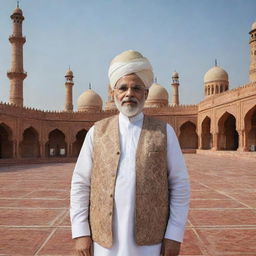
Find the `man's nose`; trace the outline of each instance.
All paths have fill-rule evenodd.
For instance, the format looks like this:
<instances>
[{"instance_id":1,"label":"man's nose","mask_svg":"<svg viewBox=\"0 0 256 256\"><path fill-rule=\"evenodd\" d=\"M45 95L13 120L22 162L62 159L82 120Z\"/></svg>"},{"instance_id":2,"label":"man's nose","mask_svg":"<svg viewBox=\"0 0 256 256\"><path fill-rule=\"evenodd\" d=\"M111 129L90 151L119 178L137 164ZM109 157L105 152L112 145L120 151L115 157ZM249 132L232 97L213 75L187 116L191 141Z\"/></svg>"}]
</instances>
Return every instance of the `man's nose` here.
<instances>
[{"instance_id":1,"label":"man's nose","mask_svg":"<svg viewBox=\"0 0 256 256\"><path fill-rule=\"evenodd\" d=\"M134 96L134 92L133 88L129 87L128 88L126 94L126 96Z\"/></svg>"}]
</instances>

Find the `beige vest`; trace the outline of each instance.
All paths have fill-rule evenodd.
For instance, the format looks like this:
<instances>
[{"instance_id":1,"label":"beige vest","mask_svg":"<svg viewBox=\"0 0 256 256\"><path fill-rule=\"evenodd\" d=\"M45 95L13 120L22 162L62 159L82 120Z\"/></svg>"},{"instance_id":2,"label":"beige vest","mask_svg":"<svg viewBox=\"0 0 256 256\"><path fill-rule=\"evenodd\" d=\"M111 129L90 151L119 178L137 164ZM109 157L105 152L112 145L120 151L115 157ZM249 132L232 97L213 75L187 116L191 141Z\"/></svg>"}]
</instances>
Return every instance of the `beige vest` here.
<instances>
[{"instance_id":1,"label":"beige vest","mask_svg":"<svg viewBox=\"0 0 256 256\"><path fill-rule=\"evenodd\" d=\"M167 147L166 124L160 121L145 115L136 153L136 188L135 211L135 218L134 222L135 228L135 240L138 245L150 245L160 243L164 236L169 215L168 185L166 153ZM113 204L115 189L115 185L120 154L118 115L100 121L95 124L94 132L93 151L93 167L91 179L90 208L89 218L93 240L102 246L108 248L112 247L112 228Z\"/></svg>"}]
</instances>

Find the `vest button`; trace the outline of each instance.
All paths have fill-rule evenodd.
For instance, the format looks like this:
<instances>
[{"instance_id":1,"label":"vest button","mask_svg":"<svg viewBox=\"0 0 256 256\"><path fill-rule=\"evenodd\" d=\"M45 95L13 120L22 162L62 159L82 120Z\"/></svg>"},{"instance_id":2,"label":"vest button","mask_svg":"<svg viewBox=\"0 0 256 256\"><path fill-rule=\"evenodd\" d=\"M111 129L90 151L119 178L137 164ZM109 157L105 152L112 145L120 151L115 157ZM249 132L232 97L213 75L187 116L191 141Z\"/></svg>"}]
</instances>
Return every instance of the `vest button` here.
<instances>
[{"instance_id":1,"label":"vest button","mask_svg":"<svg viewBox=\"0 0 256 256\"><path fill-rule=\"evenodd\" d=\"M118 151L117 154L118 155L121 153Z\"/></svg>"},{"instance_id":2,"label":"vest button","mask_svg":"<svg viewBox=\"0 0 256 256\"><path fill-rule=\"evenodd\" d=\"M111 199L113 196L113 194L110 194Z\"/></svg>"},{"instance_id":3,"label":"vest button","mask_svg":"<svg viewBox=\"0 0 256 256\"><path fill-rule=\"evenodd\" d=\"M110 212L109 214L111 217L112 213L112 212Z\"/></svg>"}]
</instances>

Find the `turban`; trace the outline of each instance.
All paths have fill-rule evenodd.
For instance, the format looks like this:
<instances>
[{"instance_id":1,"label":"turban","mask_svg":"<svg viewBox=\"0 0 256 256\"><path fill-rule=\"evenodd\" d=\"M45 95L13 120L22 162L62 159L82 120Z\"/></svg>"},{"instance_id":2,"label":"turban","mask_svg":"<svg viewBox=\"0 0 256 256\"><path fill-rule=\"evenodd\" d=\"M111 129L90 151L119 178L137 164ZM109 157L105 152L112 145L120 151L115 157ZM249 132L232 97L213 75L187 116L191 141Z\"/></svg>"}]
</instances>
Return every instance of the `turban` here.
<instances>
[{"instance_id":1,"label":"turban","mask_svg":"<svg viewBox=\"0 0 256 256\"><path fill-rule=\"evenodd\" d=\"M153 82L153 76L152 67L150 63L147 58L146 59L143 55L136 51L130 50L123 52L115 57L112 61L109 68L108 74L111 88L114 89L114 87L119 79L126 75L134 73L135 74L141 79L144 84L146 88L150 88Z\"/></svg>"}]
</instances>

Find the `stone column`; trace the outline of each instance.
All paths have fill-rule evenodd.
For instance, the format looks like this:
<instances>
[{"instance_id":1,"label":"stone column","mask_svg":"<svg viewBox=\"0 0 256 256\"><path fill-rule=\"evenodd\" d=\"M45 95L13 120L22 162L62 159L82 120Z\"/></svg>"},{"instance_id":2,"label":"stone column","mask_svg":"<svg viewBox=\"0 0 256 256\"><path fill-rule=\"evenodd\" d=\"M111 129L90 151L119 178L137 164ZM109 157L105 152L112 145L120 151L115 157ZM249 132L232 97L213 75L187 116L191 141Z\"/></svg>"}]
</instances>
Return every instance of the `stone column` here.
<instances>
[{"instance_id":1,"label":"stone column","mask_svg":"<svg viewBox=\"0 0 256 256\"><path fill-rule=\"evenodd\" d=\"M247 151L245 140L245 130L238 130L237 133L238 131L239 139L239 143L237 151L241 151L242 152Z\"/></svg>"},{"instance_id":2,"label":"stone column","mask_svg":"<svg viewBox=\"0 0 256 256\"><path fill-rule=\"evenodd\" d=\"M72 155L72 143L68 142L67 145L67 152L66 157L71 157Z\"/></svg>"},{"instance_id":3,"label":"stone column","mask_svg":"<svg viewBox=\"0 0 256 256\"><path fill-rule=\"evenodd\" d=\"M21 158L20 145L20 141L16 140L16 158L19 159Z\"/></svg>"},{"instance_id":4,"label":"stone column","mask_svg":"<svg viewBox=\"0 0 256 256\"><path fill-rule=\"evenodd\" d=\"M45 158L46 157L45 150L45 144L47 143L43 142L40 142L40 156L41 158Z\"/></svg>"},{"instance_id":5,"label":"stone column","mask_svg":"<svg viewBox=\"0 0 256 256\"><path fill-rule=\"evenodd\" d=\"M12 142L12 158L16 158L16 142L14 139Z\"/></svg>"},{"instance_id":6,"label":"stone column","mask_svg":"<svg viewBox=\"0 0 256 256\"><path fill-rule=\"evenodd\" d=\"M203 136L202 132L203 131L199 132L198 137L198 149L202 150L203 149L202 144L202 136Z\"/></svg>"},{"instance_id":7,"label":"stone column","mask_svg":"<svg viewBox=\"0 0 256 256\"><path fill-rule=\"evenodd\" d=\"M211 150L213 151L217 151L218 149L218 139L219 133L215 132L214 134L213 132L213 144Z\"/></svg>"}]
</instances>

